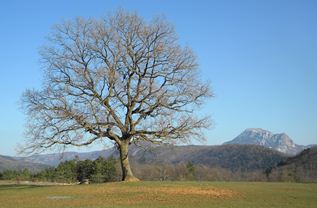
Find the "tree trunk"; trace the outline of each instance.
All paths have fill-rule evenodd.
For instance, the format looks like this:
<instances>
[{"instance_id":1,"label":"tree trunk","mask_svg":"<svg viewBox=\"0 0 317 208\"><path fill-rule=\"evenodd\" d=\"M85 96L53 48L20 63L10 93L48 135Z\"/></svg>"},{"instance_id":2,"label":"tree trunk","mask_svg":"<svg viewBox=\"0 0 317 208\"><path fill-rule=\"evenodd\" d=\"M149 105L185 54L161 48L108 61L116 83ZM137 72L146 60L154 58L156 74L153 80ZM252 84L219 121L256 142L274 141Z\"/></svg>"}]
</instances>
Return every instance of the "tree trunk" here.
<instances>
[{"instance_id":1,"label":"tree trunk","mask_svg":"<svg viewBox=\"0 0 317 208\"><path fill-rule=\"evenodd\" d=\"M131 169L129 161L128 153L129 141L122 141L122 142L119 146L120 155L120 159L122 171L122 181L126 181L128 182L135 181L139 181L139 179L134 176Z\"/></svg>"}]
</instances>

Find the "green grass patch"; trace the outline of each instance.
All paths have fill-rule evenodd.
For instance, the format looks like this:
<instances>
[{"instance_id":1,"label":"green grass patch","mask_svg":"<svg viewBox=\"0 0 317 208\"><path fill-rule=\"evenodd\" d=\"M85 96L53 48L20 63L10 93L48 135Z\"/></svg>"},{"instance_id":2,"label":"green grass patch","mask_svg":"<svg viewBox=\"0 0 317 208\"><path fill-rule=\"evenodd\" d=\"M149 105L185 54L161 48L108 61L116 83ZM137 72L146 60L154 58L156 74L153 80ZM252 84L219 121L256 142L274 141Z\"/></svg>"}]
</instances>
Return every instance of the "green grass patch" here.
<instances>
[{"instance_id":1,"label":"green grass patch","mask_svg":"<svg viewBox=\"0 0 317 208\"><path fill-rule=\"evenodd\" d=\"M234 182L139 182L135 183L113 183L93 185L53 186L4 185L0 185L0 208L69 208L74 207L79 208L124 207L178 207L185 208L193 207L197 208L202 207L233 208L237 207L245 208L249 207L256 208L273 207L284 208L315 208L317 204L317 184L311 183L304 184L298 183L268 183Z\"/></svg>"}]
</instances>

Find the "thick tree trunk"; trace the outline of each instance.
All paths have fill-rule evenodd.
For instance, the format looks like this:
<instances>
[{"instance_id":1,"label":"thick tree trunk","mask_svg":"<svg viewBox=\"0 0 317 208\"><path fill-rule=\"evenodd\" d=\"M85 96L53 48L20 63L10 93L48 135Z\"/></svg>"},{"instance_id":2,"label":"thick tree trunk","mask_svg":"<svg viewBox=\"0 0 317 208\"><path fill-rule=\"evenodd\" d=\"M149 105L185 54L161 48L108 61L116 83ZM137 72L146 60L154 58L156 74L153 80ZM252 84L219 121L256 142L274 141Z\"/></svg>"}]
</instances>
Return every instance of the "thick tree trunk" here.
<instances>
[{"instance_id":1,"label":"thick tree trunk","mask_svg":"<svg viewBox=\"0 0 317 208\"><path fill-rule=\"evenodd\" d=\"M123 141L119 146L120 155L120 159L122 171L122 181L139 181L139 179L134 176L131 169L129 161L128 152L129 142L127 141Z\"/></svg>"}]
</instances>

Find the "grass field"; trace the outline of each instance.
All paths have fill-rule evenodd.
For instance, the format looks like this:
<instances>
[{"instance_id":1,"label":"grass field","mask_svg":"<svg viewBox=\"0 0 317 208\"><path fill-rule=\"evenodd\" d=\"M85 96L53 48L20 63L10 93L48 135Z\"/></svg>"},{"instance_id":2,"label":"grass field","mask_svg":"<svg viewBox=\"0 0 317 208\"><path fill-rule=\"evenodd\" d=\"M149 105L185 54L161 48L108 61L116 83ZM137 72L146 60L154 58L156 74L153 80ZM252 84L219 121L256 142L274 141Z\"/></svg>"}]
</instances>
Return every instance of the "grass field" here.
<instances>
[{"instance_id":1,"label":"grass field","mask_svg":"<svg viewBox=\"0 0 317 208\"><path fill-rule=\"evenodd\" d=\"M196 207L202 207L233 208L237 207L246 208L246 207L259 208L265 207L290 208L300 207L305 208L317 208L317 184L285 183L262 183L240 182L139 182L137 183L112 183L96 185L53 186L6 185L0 185L0 208L7 208L69 208L73 207L90 208L113 207L179 207L183 208Z\"/></svg>"}]
</instances>

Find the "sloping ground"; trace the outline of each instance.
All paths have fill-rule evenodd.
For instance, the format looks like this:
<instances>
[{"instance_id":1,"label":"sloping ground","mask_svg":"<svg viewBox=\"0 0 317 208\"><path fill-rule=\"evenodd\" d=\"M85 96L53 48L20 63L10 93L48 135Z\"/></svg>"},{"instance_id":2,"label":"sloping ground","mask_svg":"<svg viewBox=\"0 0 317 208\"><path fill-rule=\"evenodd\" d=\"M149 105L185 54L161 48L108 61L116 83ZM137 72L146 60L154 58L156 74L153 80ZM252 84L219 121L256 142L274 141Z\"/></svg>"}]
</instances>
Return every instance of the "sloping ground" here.
<instances>
[{"instance_id":1,"label":"sloping ground","mask_svg":"<svg viewBox=\"0 0 317 208\"><path fill-rule=\"evenodd\" d=\"M291 181L297 181L302 182L313 181L317 182L317 147L313 147L303 151L299 154L296 156L288 158L285 162L280 163L277 167L273 168L271 172L270 177L272 180Z\"/></svg>"}]
</instances>

